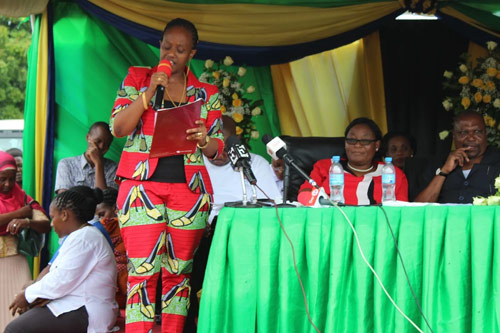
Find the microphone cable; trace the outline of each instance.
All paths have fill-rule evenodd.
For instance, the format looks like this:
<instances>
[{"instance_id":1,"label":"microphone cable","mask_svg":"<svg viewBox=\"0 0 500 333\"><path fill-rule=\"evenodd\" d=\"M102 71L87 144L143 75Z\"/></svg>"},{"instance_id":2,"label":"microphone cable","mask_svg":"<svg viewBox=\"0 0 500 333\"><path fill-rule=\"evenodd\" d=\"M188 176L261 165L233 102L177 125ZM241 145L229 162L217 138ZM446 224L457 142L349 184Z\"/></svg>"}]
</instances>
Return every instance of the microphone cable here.
<instances>
[{"instance_id":1,"label":"microphone cable","mask_svg":"<svg viewBox=\"0 0 500 333\"><path fill-rule=\"evenodd\" d=\"M276 212L276 215L282 231L289 243L291 248L294 268L299 283L302 291L303 299L308 320L315 330L316 332L321 333L321 332L318 328L314 323L310 314L305 289L297 267L296 260L295 250L293 244L286 231L279 215L278 207L274 200L269 197L258 185L255 185L264 195L266 198L272 202Z\"/></svg>"},{"instance_id":2,"label":"microphone cable","mask_svg":"<svg viewBox=\"0 0 500 333\"><path fill-rule=\"evenodd\" d=\"M412 294L419 311L427 326L431 332L432 333L434 333L423 311L416 295L412 287L401 253L397 244L397 241L392 228L386 211L383 207L382 205L378 205L384 214L385 218L385 220L389 229L394 242L395 248L398 256L400 260L403 271Z\"/></svg>"},{"instance_id":3,"label":"microphone cable","mask_svg":"<svg viewBox=\"0 0 500 333\"><path fill-rule=\"evenodd\" d=\"M363 251L359 240L358 235L352 223L348 217L345 213L339 206L339 205L328 198L332 205L338 209L342 214L348 223L352 230L356 240L357 246L363 260L372 272L376 279L378 283L388 298L396 309L409 323L413 325L418 332L423 333L423 330L418 327L398 306L390 295L386 289L379 276L371 265L366 258Z\"/></svg>"}]
</instances>

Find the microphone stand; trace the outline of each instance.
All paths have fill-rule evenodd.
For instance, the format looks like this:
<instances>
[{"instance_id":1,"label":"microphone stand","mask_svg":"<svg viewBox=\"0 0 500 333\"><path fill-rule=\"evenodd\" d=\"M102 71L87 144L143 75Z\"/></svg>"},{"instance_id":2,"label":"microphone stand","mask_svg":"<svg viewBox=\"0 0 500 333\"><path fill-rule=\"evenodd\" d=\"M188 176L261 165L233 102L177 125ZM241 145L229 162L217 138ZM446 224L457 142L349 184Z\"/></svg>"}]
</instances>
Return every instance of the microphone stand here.
<instances>
[{"instance_id":1,"label":"microphone stand","mask_svg":"<svg viewBox=\"0 0 500 333\"><path fill-rule=\"evenodd\" d=\"M256 192L255 187L256 186L252 185L252 199L250 203L248 203L247 196L247 192L245 183L245 179L243 171L243 168L239 168L242 191L243 194L242 201L228 202L227 201L224 205L225 207L244 208L257 208L262 206L257 204L257 196Z\"/></svg>"},{"instance_id":2,"label":"microphone stand","mask_svg":"<svg viewBox=\"0 0 500 333\"><path fill-rule=\"evenodd\" d=\"M288 193L289 189L290 173L290 167L286 160L284 158L285 163L284 164L283 187L283 196L282 203L276 205L281 208L292 207L296 207L295 205L289 204L287 202Z\"/></svg>"},{"instance_id":3,"label":"microphone stand","mask_svg":"<svg viewBox=\"0 0 500 333\"><path fill-rule=\"evenodd\" d=\"M256 186L251 184L252 192L252 197L251 202L252 204L256 204L257 202L257 193Z\"/></svg>"}]
</instances>

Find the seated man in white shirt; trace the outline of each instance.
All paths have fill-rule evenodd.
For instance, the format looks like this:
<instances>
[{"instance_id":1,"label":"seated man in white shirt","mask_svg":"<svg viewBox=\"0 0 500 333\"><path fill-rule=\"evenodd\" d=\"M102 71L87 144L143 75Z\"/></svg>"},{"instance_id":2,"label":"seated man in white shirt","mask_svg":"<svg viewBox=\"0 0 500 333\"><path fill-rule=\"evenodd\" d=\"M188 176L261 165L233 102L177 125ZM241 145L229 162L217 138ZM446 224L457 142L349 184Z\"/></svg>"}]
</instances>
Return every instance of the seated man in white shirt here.
<instances>
[{"instance_id":1,"label":"seated man in white shirt","mask_svg":"<svg viewBox=\"0 0 500 333\"><path fill-rule=\"evenodd\" d=\"M243 193L241 183L240 173L233 170L226 152L225 151L214 160L210 160L205 157L205 165L208 171L211 181L214 193L214 201L209 221L211 225L207 228L208 232L203 237L194 258L191 285L192 290L191 297L191 305L185 326L185 331L196 330L194 318L198 310L198 301L196 297L197 291L201 289L203 281L210 246L213 233L209 230L215 227L215 219L225 202L241 201L243 197ZM276 178L270 165L264 158L251 152L251 168L257 180L257 185L272 199L281 198L281 194L276 183ZM236 125L232 118L223 115L223 134L225 140L236 133ZM249 182L245 179L247 199L250 202L253 193ZM257 198L262 199L268 198L261 191L257 189Z\"/></svg>"},{"instance_id":2,"label":"seated man in white shirt","mask_svg":"<svg viewBox=\"0 0 500 333\"><path fill-rule=\"evenodd\" d=\"M214 193L214 202L211 214L209 218L209 224L219 212L226 202L241 201L243 197L240 174L232 168L227 154L225 151L215 159L211 160L203 156L205 160L205 165L209 174ZM251 168L257 180L257 184L265 193L271 199L281 198L281 193L276 184L275 177L269 163L262 157L251 152ZM228 137L236 134L236 125L232 118L223 115L223 132L225 141ZM252 191L250 183L245 179L246 190L247 194L247 200L251 202ZM257 188L257 199L263 199L268 198Z\"/></svg>"}]
</instances>

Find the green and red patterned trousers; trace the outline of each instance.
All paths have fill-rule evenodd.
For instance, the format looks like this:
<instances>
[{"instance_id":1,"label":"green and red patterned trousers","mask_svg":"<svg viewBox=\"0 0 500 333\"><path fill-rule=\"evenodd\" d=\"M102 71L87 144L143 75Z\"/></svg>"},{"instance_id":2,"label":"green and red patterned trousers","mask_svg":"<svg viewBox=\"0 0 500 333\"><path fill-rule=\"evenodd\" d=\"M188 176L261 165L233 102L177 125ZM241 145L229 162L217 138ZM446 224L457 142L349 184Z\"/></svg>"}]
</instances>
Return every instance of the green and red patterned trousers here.
<instances>
[{"instance_id":1,"label":"green and red patterned trousers","mask_svg":"<svg viewBox=\"0 0 500 333\"><path fill-rule=\"evenodd\" d=\"M210 194L194 194L185 183L164 183L145 181L125 180L120 186L117 202L121 232L129 262L128 289L126 311L126 332L150 332L154 326L155 306L162 306L162 332L182 332L189 305L189 299L191 290L190 281L193 255L203 235L211 206L212 198ZM160 269L162 278L162 291L161 304L155 304L156 292Z\"/></svg>"}]
</instances>

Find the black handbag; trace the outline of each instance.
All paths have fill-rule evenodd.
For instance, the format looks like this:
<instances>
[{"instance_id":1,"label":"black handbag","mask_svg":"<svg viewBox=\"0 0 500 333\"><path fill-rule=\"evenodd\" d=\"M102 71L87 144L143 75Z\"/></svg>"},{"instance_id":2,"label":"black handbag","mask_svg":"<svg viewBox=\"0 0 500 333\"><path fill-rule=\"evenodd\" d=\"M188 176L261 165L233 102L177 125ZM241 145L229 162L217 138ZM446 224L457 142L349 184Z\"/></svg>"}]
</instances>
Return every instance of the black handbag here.
<instances>
[{"instance_id":1,"label":"black handbag","mask_svg":"<svg viewBox=\"0 0 500 333\"><path fill-rule=\"evenodd\" d=\"M28 227L28 228L23 229L17 234L18 240L18 253L27 256L35 257L38 256L45 243L45 235L41 234L34 230ZM24 199L26 205L31 205L36 201L32 200L28 203L28 198L26 195Z\"/></svg>"},{"instance_id":2,"label":"black handbag","mask_svg":"<svg viewBox=\"0 0 500 333\"><path fill-rule=\"evenodd\" d=\"M25 228L18 233L18 253L28 256L34 257L38 256L45 243L45 235L41 234L30 228Z\"/></svg>"}]
</instances>

